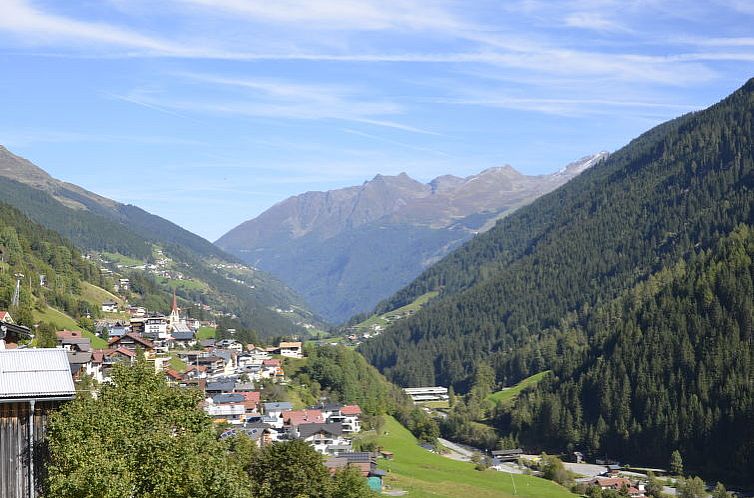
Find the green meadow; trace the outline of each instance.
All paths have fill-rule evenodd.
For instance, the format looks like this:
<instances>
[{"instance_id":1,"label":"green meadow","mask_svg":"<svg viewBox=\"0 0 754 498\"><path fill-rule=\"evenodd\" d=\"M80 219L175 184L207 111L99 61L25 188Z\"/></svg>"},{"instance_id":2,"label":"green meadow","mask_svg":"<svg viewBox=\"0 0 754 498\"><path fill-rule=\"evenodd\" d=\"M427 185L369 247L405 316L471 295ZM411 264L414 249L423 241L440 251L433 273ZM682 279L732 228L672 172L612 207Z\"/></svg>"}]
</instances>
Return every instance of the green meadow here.
<instances>
[{"instance_id":1,"label":"green meadow","mask_svg":"<svg viewBox=\"0 0 754 498\"><path fill-rule=\"evenodd\" d=\"M510 474L493 470L477 471L471 463L453 460L428 451L421 447L411 433L391 417L387 417L384 429L384 434L377 438L377 443L382 449L394 452L394 458L390 460L380 460L379 467L388 472L383 481L390 489L407 491L409 497L424 498L456 498L460 497L473 498L511 497L515 496L537 498L575 498L573 494L566 489L550 481L531 476Z\"/></svg>"}]
</instances>

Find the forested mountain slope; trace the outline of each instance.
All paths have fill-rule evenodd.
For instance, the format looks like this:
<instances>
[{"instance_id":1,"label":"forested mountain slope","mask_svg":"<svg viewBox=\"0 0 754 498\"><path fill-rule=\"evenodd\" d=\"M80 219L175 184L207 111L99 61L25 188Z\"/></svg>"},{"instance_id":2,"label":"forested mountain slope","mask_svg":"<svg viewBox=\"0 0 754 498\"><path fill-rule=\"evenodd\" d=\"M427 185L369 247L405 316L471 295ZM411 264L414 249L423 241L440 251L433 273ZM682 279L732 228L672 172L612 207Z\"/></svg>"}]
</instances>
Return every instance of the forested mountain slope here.
<instances>
[{"instance_id":1,"label":"forested mountain slope","mask_svg":"<svg viewBox=\"0 0 754 498\"><path fill-rule=\"evenodd\" d=\"M76 317L84 314L92 305L80 298L82 282L89 282L98 286L103 284L102 277L97 267L84 259L73 245L58 234L31 221L19 211L7 204L0 202L0 310L10 310L16 322L29 326L33 325L32 309L44 310L48 304ZM24 275L21 279L19 307L11 307L12 299L16 285L16 275ZM39 276L44 276L43 282Z\"/></svg>"},{"instance_id":2,"label":"forested mountain slope","mask_svg":"<svg viewBox=\"0 0 754 498\"><path fill-rule=\"evenodd\" d=\"M176 263L178 270L202 283L206 291L200 292L178 286L178 295L190 302L203 302L238 316L242 324L269 335L303 334L304 330L287 317L275 312L273 308L296 308L303 315L311 317L300 297L275 278L263 272L251 269L245 273L246 285L238 282L241 277L227 275L217 269L218 264L228 266L240 262L206 240L164 219L149 213L135 206L121 204L97 195L79 187L55 179L33 164L0 146L0 195L4 201L19 209L32 219L70 239L81 250L114 253L144 261L153 260L155 247L159 248Z\"/></svg>"},{"instance_id":3,"label":"forested mountain slope","mask_svg":"<svg viewBox=\"0 0 754 498\"><path fill-rule=\"evenodd\" d=\"M754 482L754 256L754 229L744 224L726 238L670 268L663 270L614 301L566 320L556 329L547 333L558 341L567 336L575 347L563 348L552 378L520 397L511 414L502 416L498 423L518 436L524 444L556 449L577 448L595 455L608 455L661 467L666 465L671 451L680 450L687 467L732 482Z\"/></svg>"},{"instance_id":4,"label":"forested mountain slope","mask_svg":"<svg viewBox=\"0 0 754 498\"><path fill-rule=\"evenodd\" d=\"M442 289L440 297L412 317L396 323L387 332L361 346L363 354L391 378L402 385L450 384L463 391L476 363L483 360L492 364L499 382L510 383L549 367L560 346L540 339L542 331L555 326L570 312L582 313L601 302L609 301L659 270L687 256L692 249L714 247L721 234L727 234L740 223L751 223L754 213L754 159L752 153L752 112L754 108L754 79L714 107L690 114L656 127L565 185L499 222L492 230L478 237L426 272L383 306L396 307L430 290Z\"/></svg>"}]
</instances>

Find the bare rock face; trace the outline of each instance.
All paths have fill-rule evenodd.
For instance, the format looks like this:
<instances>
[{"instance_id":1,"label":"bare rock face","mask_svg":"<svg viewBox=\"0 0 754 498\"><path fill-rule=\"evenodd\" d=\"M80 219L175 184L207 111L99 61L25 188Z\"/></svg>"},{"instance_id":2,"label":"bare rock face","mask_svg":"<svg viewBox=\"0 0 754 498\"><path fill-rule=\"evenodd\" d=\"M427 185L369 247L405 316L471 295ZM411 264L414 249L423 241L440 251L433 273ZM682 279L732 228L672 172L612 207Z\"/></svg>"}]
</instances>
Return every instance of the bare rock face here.
<instances>
[{"instance_id":1,"label":"bare rock face","mask_svg":"<svg viewBox=\"0 0 754 498\"><path fill-rule=\"evenodd\" d=\"M355 313L367 310L418 275L423 269L475 234L488 229L501 217L562 185L608 155L604 151L578 160L549 175L526 176L508 165L488 169L465 178L445 174L425 184L410 178L405 172L395 176L378 175L361 185L324 192L309 192L286 199L258 216L235 227L216 242L218 246L248 262L273 273L302 294L316 311L332 321L343 321ZM390 247L382 247L389 239Z\"/></svg>"}]
</instances>

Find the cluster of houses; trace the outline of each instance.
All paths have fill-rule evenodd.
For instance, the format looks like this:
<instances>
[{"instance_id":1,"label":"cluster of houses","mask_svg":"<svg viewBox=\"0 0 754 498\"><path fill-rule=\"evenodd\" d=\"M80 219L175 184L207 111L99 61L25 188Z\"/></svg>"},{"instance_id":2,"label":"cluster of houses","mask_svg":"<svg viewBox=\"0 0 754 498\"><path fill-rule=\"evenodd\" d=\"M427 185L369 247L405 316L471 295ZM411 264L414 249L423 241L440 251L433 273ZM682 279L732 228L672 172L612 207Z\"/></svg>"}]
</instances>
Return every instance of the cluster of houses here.
<instances>
[{"instance_id":1,"label":"cluster of houses","mask_svg":"<svg viewBox=\"0 0 754 498\"><path fill-rule=\"evenodd\" d=\"M206 399L205 410L214 418L231 424L231 428L225 434L244 433L261 446L278 441L301 439L308 443L318 452L324 455L337 456L352 452L351 437L361 431L361 408L356 405L324 404L297 410L288 402L276 402L260 403L260 393L242 390L234 392L224 392Z\"/></svg>"},{"instance_id":2,"label":"cluster of houses","mask_svg":"<svg viewBox=\"0 0 754 498\"><path fill-rule=\"evenodd\" d=\"M586 481L587 486L594 487L598 487L602 490L612 490L620 492L624 491L626 495L632 498L647 498L645 493L646 489L646 485L639 480L633 480L623 477L607 477L602 476L593 478Z\"/></svg>"},{"instance_id":3,"label":"cluster of houses","mask_svg":"<svg viewBox=\"0 0 754 498\"><path fill-rule=\"evenodd\" d=\"M0 412L10 414L17 424L6 425L21 445L30 405L33 417L41 417L75 395L73 381L87 375L100 382L108 382L111 369L118 364L133 364L141 354L173 386L199 388L204 394L203 410L219 425L229 427L221 437L244 433L260 446L280 441L303 440L326 457L327 467L333 472L347 465L356 466L374 489L381 489L382 472L376 468L375 454L353 452L352 437L361 431L362 413L359 406L326 403L297 410L289 402L263 402L264 386L268 383L286 383L283 358L304 358L302 342L281 342L275 347L244 346L235 340L198 340L193 329L180 318L174 301L173 312L167 317L146 315L127 324L115 323L107 329L108 345L103 349L94 349L89 338L79 331L57 331L58 348L49 349L19 348L18 344L31 337L31 330L14 324L8 313L0 311L0 379L27 379L15 387L28 390L28 401L21 392L4 392L0 381ZM6 493L0 483L0 496L29 496L35 486L33 469L18 473L18 459L0 459L0 482L4 473L15 473L13 479L14 493ZM37 377L46 379L51 388L35 385ZM15 370L7 368L9 358L22 358L11 362ZM12 400L14 404L12 410L7 403Z\"/></svg>"}]
</instances>

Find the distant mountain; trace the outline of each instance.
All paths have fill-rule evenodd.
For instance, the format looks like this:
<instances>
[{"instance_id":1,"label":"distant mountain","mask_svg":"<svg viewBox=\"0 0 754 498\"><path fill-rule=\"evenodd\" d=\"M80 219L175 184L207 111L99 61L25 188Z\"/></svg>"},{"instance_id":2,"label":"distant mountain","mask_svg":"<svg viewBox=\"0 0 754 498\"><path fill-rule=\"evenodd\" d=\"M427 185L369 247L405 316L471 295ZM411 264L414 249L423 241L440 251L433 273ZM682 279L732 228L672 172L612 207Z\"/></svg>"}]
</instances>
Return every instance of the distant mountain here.
<instances>
[{"instance_id":1,"label":"distant mountain","mask_svg":"<svg viewBox=\"0 0 754 498\"><path fill-rule=\"evenodd\" d=\"M158 216L149 213L135 206L122 204L88 191L78 186L55 179L39 167L0 146L0 198L20 210L32 219L70 239L82 250L119 255L143 261L152 261L158 249L173 262L173 270L192 279L198 285L176 285L179 296L191 302L199 302L236 316L243 325L268 335L289 335L306 333L300 326L319 323L295 293L270 275L252 268L246 268L236 259L208 241ZM284 314L276 310L294 310L290 313Z\"/></svg>"},{"instance_id":2,"label":"distant mountain","mask_svg":"<svg viewBox=\"0 0 754 498\"><path fill-rule=\"evenodd\" d=\"M487 169L478 174L464 178L448 175L439 177L426 184L416 181L404 173L396 176L378 175L362 185L324 192L308 192L282 201L255 218L243 223L220 238L215 244L243 260L275 275L298 291L319 314L335 322L342 322L357 313L368 310L417 276L422 270L477 233L488 230L501 217L562 185L585 169L605 158L605 152L583 158L550 175L526 176L509 166Z\"/></svg>"}]
</instances>

